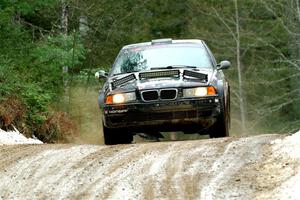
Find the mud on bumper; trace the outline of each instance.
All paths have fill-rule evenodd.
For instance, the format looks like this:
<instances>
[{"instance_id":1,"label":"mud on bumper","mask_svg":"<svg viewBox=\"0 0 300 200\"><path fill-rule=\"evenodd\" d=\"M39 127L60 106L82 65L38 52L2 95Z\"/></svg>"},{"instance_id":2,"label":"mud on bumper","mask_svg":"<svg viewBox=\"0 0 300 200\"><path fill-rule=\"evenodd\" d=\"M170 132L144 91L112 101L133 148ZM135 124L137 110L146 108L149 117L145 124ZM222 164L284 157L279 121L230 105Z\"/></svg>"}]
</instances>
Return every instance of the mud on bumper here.
<instances>
[{"instance_id":1,"label":"mud on bumper","mask_svg":"<svg viewBox=\"0 0 300 200\"><path fill-rule=\"evenodd\" d=\"M104 114L104 125L109 128L126 128L132 130L138 130L148 128L155 129L163 131L184 129L187 128L194 128L190 125L195 125L199 128L203 128L211 126L215 121L220 112L220 100L216 97L207 97L200 99L187 99L183 100L147 103L138 103L119 105L106 105L103 110Z\"/></svg>"}]
</instances>

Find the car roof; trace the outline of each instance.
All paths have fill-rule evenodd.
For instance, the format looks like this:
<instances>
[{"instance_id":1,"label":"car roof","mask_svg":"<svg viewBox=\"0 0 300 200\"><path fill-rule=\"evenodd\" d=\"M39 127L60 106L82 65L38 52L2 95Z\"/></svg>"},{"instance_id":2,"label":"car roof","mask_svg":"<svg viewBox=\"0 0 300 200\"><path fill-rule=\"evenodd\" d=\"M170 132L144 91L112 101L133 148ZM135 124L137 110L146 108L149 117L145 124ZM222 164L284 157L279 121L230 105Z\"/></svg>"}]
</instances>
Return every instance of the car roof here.
<instances>
[{"instance_id":1,"label":"car roof","mask_svg":"<svg viewBox=\"0 0 300 200\"><path fill-rule=\"evenodd\" d=\"M185 44L189 45L192 44L203 44L203 40L197 39L190 39L174 40L167 38L165 39L159 39L153 40L150 42L145 42L133 44L126 45L121 49L128 49L140 47L144 47L158 45L164 45L181 44Z\"/></svg>"}]
</instances>

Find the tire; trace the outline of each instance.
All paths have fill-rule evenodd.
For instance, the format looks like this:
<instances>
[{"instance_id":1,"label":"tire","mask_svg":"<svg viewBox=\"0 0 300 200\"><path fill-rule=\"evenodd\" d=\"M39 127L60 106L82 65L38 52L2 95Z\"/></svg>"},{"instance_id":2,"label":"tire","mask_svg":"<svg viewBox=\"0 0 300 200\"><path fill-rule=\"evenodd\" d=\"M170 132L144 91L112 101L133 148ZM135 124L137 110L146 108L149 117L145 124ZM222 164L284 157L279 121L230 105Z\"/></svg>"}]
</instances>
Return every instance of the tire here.
<instances>
[{"instance_id":1,"label":"tire","mask_svg":"<svg viewBox=\"0 0 300 200\"><path fill-rule=\"evenodd\" d=\"M133 135L130 133L121 129L111 129L104 126L104 123L103 125L103 129L104 143L107 145L125 144L130 144L133 140Z\"/></svg>"},{"instance_id":2,"label":"tire","mask_svg":"<svg viewBox=\"0 0 300 200\"><path fill-rule=\"evenodd\" d=\"M211 127L210 134L210 138L216 138L225 137L229 136L230 116L230 112L229 101L227 101L227 105L225 104L225 100L224 97L221 103L221 110L220 114L217 118L217 120L213 126Z\"/></svg>"}]
</instances>

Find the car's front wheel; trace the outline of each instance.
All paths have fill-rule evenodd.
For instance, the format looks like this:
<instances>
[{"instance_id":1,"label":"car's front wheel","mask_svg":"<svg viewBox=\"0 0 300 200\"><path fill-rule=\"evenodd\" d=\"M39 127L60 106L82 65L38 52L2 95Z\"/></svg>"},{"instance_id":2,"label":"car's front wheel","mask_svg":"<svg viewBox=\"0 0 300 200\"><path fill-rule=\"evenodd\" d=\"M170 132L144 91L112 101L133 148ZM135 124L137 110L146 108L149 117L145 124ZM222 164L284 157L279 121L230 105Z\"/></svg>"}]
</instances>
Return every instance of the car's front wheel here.
<instances>
[{"instance_id":1,"label":"car's front wheel","mask_svg":"<svg viewBox=\"0 0 300 200\"><path fill-rule=\"evenodd\" d=\"M216 138L229 136L229 132L230 116L230 112L229 101L226 102L228 102L226 106L225 101L225 100L223 97L222 103L221 101L222 105L221 112L217 119L217 120L210 130L210 138Z\"/></svg>"},{"instance_id":2,"label":"car's front wheel","mask_svg":"<svg viewBox=\"0 0 300 200\"><path fill-rule=\"evenodd\" d=\"M125 144L130 144L133 140L133 135L130 133L121 129L113 129L105 127L104 123L103 125L103 129L104 143L107 145Z\"/></svg>"}]
</instances>

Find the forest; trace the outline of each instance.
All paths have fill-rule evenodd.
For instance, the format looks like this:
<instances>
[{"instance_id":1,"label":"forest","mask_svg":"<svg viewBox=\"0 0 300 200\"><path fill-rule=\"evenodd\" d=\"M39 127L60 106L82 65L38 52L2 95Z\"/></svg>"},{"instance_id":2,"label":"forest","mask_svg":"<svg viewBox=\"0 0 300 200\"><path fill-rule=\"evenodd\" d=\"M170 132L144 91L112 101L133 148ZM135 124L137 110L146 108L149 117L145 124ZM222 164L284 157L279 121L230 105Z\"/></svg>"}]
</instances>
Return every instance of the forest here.
<instances>
[{"instance_id":1,"label":"forest","mask_svg":"<svg viewBox=\"0 0 300 200\"><path fill-rule=\"evenodd\" d=\"M120 0L116 1L98 0L0 0L0 129L11 129L15 127L28 136L34 135L45 142L68 141L85 131L100 132L100 111L97 107L97 95L102 83L94 80L94 73L100 69L108 71L121 47L127 44L149 41L160 38L187 39L203 39L213 51L218 61L229 60L233 66L225 72L231 86L231 135L241 135L271 133L288 133L299 130L300 124L300 0L231 0L227 1L213 0L130 0Z\"/></svg>"}]
</instances>

